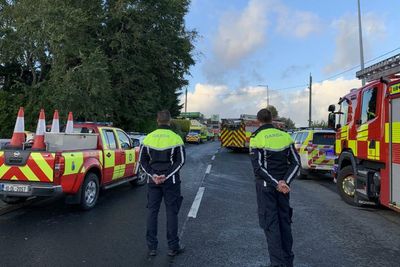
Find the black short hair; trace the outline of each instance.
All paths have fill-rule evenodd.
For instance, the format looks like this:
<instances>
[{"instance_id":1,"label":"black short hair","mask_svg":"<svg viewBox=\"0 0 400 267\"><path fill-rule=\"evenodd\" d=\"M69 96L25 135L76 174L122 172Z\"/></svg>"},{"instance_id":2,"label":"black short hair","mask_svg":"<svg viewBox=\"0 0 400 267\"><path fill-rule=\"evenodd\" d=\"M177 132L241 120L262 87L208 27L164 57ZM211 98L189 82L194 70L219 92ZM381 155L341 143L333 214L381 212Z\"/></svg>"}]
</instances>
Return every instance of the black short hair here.
<instances>
[{"instance_id":1,"label":"black short hair","mask_svg":"<svg viewBox=\"0 0 400 267\"><path fill-rule=\"evenodd\" d=\"M259 110L257 114L257 119L262 123L272 123L272 114L269 109L264 108L260 110Z\"/></svg>"},{"instance_id":2,"label":"black short hair","mask_svg":"<svg viewBox=\"0 0 400 267\"><path fill-rule=\"evenodd\" d=\"M157 113L157 121L158 123L163 125L168 124L170 124L171 119L171 115L169 111L167 110L162 110Z\"/></svg>"}]
</instances>

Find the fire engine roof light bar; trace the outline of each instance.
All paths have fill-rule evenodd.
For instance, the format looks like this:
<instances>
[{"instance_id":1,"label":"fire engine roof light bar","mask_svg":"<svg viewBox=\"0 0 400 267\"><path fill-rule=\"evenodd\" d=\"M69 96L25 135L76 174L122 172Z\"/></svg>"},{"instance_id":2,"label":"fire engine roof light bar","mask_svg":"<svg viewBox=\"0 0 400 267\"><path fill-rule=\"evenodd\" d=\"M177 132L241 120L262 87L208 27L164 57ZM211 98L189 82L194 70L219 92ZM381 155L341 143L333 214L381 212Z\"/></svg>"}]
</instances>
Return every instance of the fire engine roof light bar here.
<instances>
[{"instance_id":1,"label":"fire engine roof light bar","mask_svg":"<svg viewBox=\"0 0 400 267\"><path fill-rule=\"evenodd\" d=\"M394 75L400 73L400 54L398 54L394 56L377 63L357 72L355 76L359 79L364 79L368 82L379 79L382 77L389 77Z\"/></svg>"}]
</instances>

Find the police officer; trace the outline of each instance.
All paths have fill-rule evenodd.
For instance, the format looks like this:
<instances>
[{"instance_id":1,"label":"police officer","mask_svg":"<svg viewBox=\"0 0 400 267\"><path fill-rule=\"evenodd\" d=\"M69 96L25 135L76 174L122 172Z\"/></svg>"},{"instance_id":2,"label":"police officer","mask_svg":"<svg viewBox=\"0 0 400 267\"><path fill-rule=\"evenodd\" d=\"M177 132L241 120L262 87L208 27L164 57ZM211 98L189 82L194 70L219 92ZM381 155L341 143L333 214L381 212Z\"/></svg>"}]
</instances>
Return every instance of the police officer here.
<instances>
[{"instance_id":1,"label":"police officer","mask_svg":"<svg viewBox=\"0 0 400 267\"><path fill-rule=\"evenodd\" d=\"M293 142L289 134L275 128L272 124L272 117L271 112L267 109L262 109L257 113L257 118L261 126L252 136L250 142L250 152L252 164L256 179L256 188L258 209L259 223L265 233L268 245L268 250L270 258L271 266L281 266L292 267L294 256L292 249L293 242L291 228L292 209L289 204L290 183L297 174L300 166L300 158L294 147Z\"/></svg>"},{"instance_id":2,"label":"police officer","mask_svg":"<svg viewBox=\"0 0 400 267\"><path fill-rule=\"evenodd\" d=\"M156 256L158 243L157 236L158 223L157 223L160 206L163 198L165 203L167 218L167 235L169 251L168 255L173 257L183 252L184 248L180 244L178 234L178 214L183 198L181 194L179 171L185 162L185 153L184 144L180 136L175 133L171 130L170 123L171 117L169 111L159 111L157 117L158 129L146 136L141 147L139 156L141 167L149 176L148 183L148 198L147 233L146 235L149 252L149 256Z\"/></svg>"}]
</instances>

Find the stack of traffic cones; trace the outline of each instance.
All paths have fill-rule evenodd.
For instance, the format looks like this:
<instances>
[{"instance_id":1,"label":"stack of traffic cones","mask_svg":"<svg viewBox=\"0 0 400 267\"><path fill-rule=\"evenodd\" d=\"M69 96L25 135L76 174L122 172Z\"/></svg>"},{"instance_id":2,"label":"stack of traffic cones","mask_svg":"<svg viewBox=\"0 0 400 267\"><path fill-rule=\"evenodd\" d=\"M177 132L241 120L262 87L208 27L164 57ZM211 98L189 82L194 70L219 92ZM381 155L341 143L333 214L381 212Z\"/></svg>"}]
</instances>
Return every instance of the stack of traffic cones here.
<instances>
[{"instance_id":1,"label":"stack of traffic cones","mask_svg":"<svg viewBox=\"0 0 400 267\"><path fill-rule=\"evenodd\" d=\"M59 115L58 110L55 110L53 117L52 125L51 129L51 133L58 133L60 132L59 119Z\"/></svg>"},{"instance_id":2,"label":"stack of traffic cones","mask_svg":"<svg viewBox=\"0 0 400 267\"><path fill-rule=\"evenodd\" d=\"M13 135L9 145L11 147L18 148L22 147L24 142L25 142L25 138L24 121L24 110L21 106L18 113L18 115L15 126Z\"/></svg>"},{"instance_id":3,"label":"stack of traffic cones","mask_svg":"<svg viewBox=\"0 0 400 267\"><path fill-rule=\"evenodd\" d=\"M69 112L68 117L67 123L65 131L66 134L72 134L73 132L73 116L72 112Z\"/></svg>"},{"instance_id":4,"label":"stack of traffic cones","mask_svg":"<svg viewBox=\"0 0 400 267\"><path fill-rule=\"evenodd\" d=\"M37 126L36 134L34 139L34 143L33 144L32 149L37 150L44 150L46 147L44 140L44 136L46 128L45 117L44 109L41 109Z\"/></svg>"}]
</instances>

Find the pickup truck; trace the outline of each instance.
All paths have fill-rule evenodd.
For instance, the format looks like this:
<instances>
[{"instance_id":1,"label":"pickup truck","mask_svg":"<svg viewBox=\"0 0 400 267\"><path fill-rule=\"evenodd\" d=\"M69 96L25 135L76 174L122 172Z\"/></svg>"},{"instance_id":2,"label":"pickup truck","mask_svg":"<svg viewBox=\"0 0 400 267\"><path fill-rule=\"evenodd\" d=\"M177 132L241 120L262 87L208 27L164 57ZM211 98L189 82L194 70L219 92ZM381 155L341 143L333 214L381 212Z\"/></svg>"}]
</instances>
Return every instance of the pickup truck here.
<instances>
[{"instance_id":1,"label":"pickup truck","mask_svg":"<svg viewBox=\"0 0 400 267\"><path fill-rule=\"evenodd\" d=\"M0 196L5 203L12 204L22 202L32 196L55 196L59 194L65 194L67 204L80 204L81 209L88 210L95 206L101 189L107 189L128 182L135 185L144 185L147 181L147 176L137 170L138 148L133 147L131 140L123 130L113 127L104 126L93 123L74 124L74 134L56 133L45 133L46 150L38 151L27 148L20 149L4 148L0 151Z\"/></svg>"}]
</instances>

